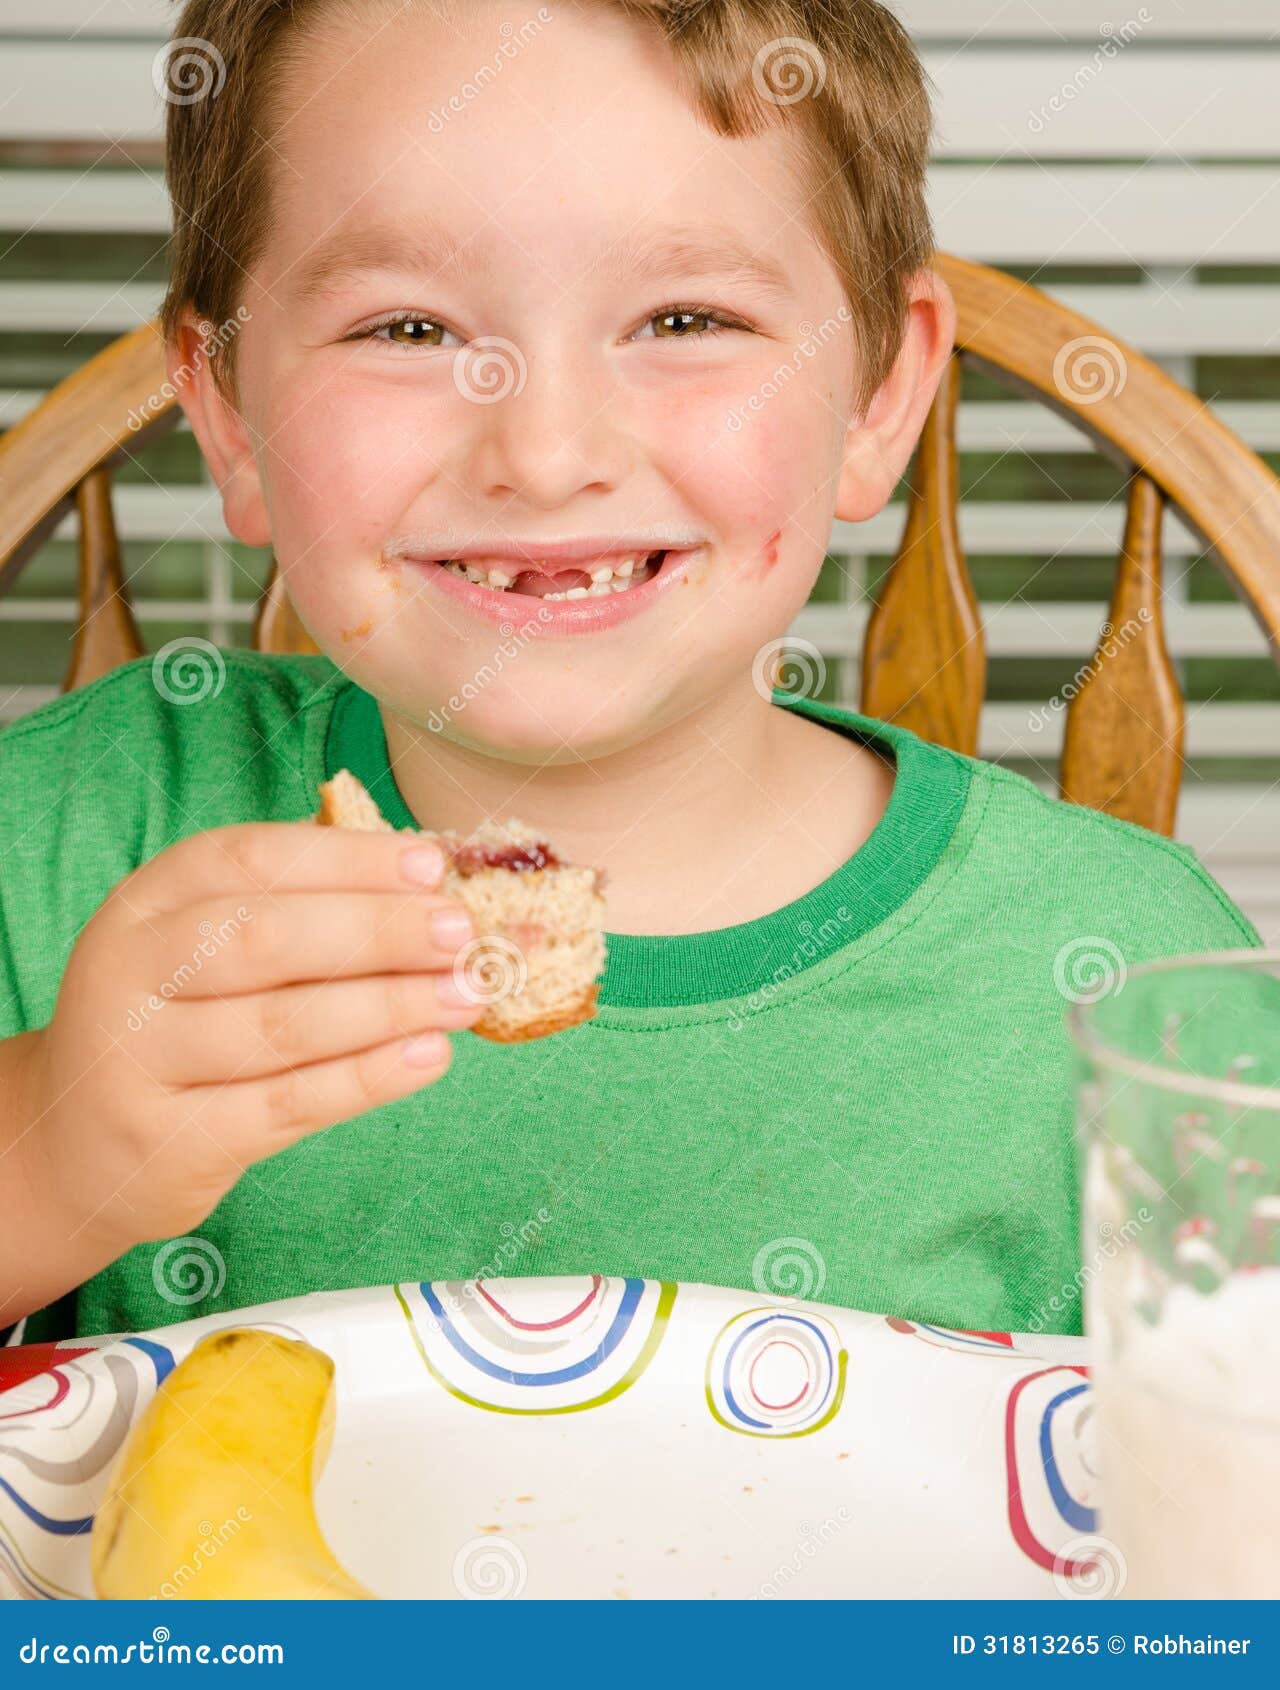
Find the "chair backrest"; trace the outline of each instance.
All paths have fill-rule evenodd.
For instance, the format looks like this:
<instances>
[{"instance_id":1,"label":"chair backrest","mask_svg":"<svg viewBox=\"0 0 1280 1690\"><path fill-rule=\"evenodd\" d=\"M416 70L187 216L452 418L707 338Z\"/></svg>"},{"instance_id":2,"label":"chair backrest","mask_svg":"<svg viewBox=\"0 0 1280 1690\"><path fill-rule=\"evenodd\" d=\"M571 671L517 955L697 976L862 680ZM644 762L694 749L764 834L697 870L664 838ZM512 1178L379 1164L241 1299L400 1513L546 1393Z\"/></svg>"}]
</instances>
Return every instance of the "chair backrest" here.
<instances>
[{"instance_id":1,"label":"chair backrest","mask_svg":"<svg viewBox=\"0 0 1280 1690\"><path fill-rule=\"evenodd\" d=\"M111 504L111 471L121 460L175 427L183 414L166 372L163 344L156 324L148 323L107 347L61 383L0 439L0 594L10 588L25 565L74 506L78 517L80 615L63 690L71 690L142 654L144 647L130 607ZM254 619L253 648L270 652L316 652L316 648L290 606L275 568Z\"/></svg>"},{"instance_id":2,"label":"chair backrest","mask_svg":"<svg viewBox=\"0 0 1280 1690\"><path fill-rule=\"evenodd\" d=\"M937 262L958 303L956 350L926 425L915 464L904 541L868 624L863 663L863 711L903 722L930 739L975 753L985 680L985 642L959 536L955 428L961 360L971 360L1019 392L1038 398L1078 426L1129 473L1127 522L1110 604L1093 658L1082 673L1068 703L1059 779L1061 796L1171 834L1181 778L1184 707L1165 641L1161 604L1161 528L1166 502L1177 508L1253 611L1274 652L1280 650L1280 478L1203 404L1150 360L1036 288L990 268L941 254Z\"/></svg>"},{"instance_id":3,"label":"chair backrest","mask_svg":"<svg viewBox=\"0 0 1280 1690\"><path fill-rule=\"evenodd\" d=\"M1031 285L984 266L940 253L935 261L958 301L957 342L916 454L902 544L868 623L863 662L862 709L968 753L976 753L986 668L982 626L959 535L955 425L962 361L968 360L1068 417L1128 471L1128 516L1108 615L1093 658L1071 691L1060 770L1063 797L1171 833L1182 767L1183 703L1165 643L1161 609L1161 526L1166 502L1179 510L1252 609L1274 648L1280 649L1280 479L1197 398L1145 357ZM62 383L0 440L0 593L74 505L79 517L79 625L64 686L74 688L144 651L129 605L111 507L111 468L179 420L156 327L149 323L108 347ZM267 652L316 651L273 571L254 620L253 645Z\"/></svg>"}]
</instances>

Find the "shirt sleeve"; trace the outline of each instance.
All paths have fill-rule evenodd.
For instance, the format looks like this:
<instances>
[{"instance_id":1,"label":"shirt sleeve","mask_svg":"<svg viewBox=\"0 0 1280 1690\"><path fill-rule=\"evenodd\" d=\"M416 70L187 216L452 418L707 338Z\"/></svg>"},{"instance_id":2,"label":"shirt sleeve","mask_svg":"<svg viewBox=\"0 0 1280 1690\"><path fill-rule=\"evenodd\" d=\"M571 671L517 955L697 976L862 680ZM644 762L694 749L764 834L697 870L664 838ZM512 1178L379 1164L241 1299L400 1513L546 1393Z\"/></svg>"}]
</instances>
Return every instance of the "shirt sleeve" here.
<instances>
[{"instance_id":1,"label":"shirt sleeve","mask_svg":"<svg viewBox=\"0 0 1280 1690\"><path fill-rule=\"evenodd\" d=\"M225 649L210 663L207 686L189 693L149 655L131 661L0 729L0 1039L50 1023L67 961L81 932L115 887L132 871L184 837L206 829L253 820L293 820L314 812L315 781L333 698L333 666L323 659L279 660L262 653ZM75 1335L75 1293L26 1320L24 1342L44 1341Z\"/></svg>"},{"instance_id":2,"label":"shirt sleeve","mask_svg":"<svg viewBox=\"0 0 1280 1690\"><path fill-rule=\"evenodd\" d=\"M131 768L127 732L130 716L146 711L137 665L128 665L76 692L56 699L0 730L0 1040L46 1025L52 1016L66 962L79 932L117 882L135 866L145 834L146 774L136 764ZM0 1331L0 1344L45 1342L75 1336L76 1295L75 1291Z\"/></svg>"}]
</instances>

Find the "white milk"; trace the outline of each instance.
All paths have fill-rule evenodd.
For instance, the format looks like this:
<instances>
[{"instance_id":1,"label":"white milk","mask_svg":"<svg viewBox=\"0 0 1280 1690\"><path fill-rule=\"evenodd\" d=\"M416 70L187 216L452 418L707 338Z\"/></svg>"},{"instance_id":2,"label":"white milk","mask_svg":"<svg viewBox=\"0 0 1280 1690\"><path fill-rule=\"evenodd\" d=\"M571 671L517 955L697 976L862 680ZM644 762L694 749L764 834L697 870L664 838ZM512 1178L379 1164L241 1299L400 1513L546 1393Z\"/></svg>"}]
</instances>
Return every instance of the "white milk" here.
<instances>
[{"instance_id":1,"label":"white milk","mask_svg":"<svg viewBox=\"0 0 1280 1690\"><path fill-rule=\"evenodd\" d=\"M1131 1598L1274 1598L1280 1595L1280 1269L1236 1274L1209 1296L1179 1285L1167 1295L1158 1326L1145 1327L1133 1313L1126 1317L1124 1346L1116 1366L1100 1356L1095 1383L1101 1434L1101 1531L1118 1546L1128 1568L1122 1595Z\"/></svg>"}]
</instances>

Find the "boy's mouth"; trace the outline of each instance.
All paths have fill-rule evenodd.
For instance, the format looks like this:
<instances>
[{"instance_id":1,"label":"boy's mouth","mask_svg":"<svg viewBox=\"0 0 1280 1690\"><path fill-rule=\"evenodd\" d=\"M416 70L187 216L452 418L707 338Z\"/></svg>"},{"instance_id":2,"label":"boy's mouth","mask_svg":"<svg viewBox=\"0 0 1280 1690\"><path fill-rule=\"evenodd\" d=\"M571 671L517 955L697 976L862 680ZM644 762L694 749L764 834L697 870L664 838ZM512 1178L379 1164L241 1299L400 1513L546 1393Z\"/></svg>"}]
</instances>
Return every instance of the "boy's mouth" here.
<instances>
[{"instance_id":1,"label":"boy's mouth","mask_svg":"<svg viewBox=\"0 0 1280 1690\"><path fill-rule=\"evenodd\" d=\"M574 566L557 566L552 560L541 560L524 565L510 558L469 557L462 560L432 560L440 567L459 578L499 594L533 596L548 602L608 597L626 592L656 577L669 553L664 550L603 557Z\"/></svg>"}]
</instances>

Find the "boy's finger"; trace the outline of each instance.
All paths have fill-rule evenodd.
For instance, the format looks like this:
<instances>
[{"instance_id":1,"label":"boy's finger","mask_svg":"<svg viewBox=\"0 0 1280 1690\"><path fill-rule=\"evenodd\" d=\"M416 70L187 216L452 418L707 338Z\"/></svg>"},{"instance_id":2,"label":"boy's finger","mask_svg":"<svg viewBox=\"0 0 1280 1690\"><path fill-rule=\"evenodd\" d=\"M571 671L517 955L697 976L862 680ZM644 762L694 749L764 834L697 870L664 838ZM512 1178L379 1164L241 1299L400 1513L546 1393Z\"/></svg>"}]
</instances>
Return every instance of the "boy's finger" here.
<instances>
[{"instance_id":1,"label":"boy's finger","mask_svg":"<svg viewBox=\"0 0 1280 1690\"><path fill-rule=\"evenodd\" d=\"M158 953L171 984L165 996L193 1000L258 992L298 983L327 981L388 973L450 970L461 948L476 935L469 913L455 901L427 893L319 891L245 895L189 905L152 923L161 932Z\"/></svg>"},{"instance_id":2,"label":"boy's finger","mask_svg":"<svg viewBox=\"0 0 1280 1690\"><path fill-rule=\"evenodd\" d=\"M429 837L410 830L382 833L319 826L309 822L235 824L191 835L138 867L117 886L115 896L139 918L149 918L200 899L252 891L365 890L438 886L443 873L444 856Z\"/></svg>"},{"instance_id":3,"label":"boy's finger","mask_svg":"<svg viewBox=\"0 0 1280 1690\"><path fill-rule=\"evenodd\" d=\"M343 1057L294 1068L256 1080L195 1087L181 1093L187 1120L227 1145L229 1151L246 1165L270 1156L299 1138L408 1095L441 1077L449 1066L452 1053L448 1035L439 1032L423 1035L428 1047L414 1060L407 1053L412 1040L396 1039Z\"/></svg>"},{"instance_id":4,"label":"boy's finger","mask_svg":"<svg viewBox=\"0 0 1280 1690\"><path fill-rule=\"evenodd\" d=\"M166 1084L182 1086L246 1081L338 1057L435 1029L458 1030L472 1026L485 1010L463 979L455 990L452 973L385 975L323 984L309 983L267 992L196 1002L175 1001L165 1012L169 1024L159 1077Z\"/></svg>"}]
</instances>

